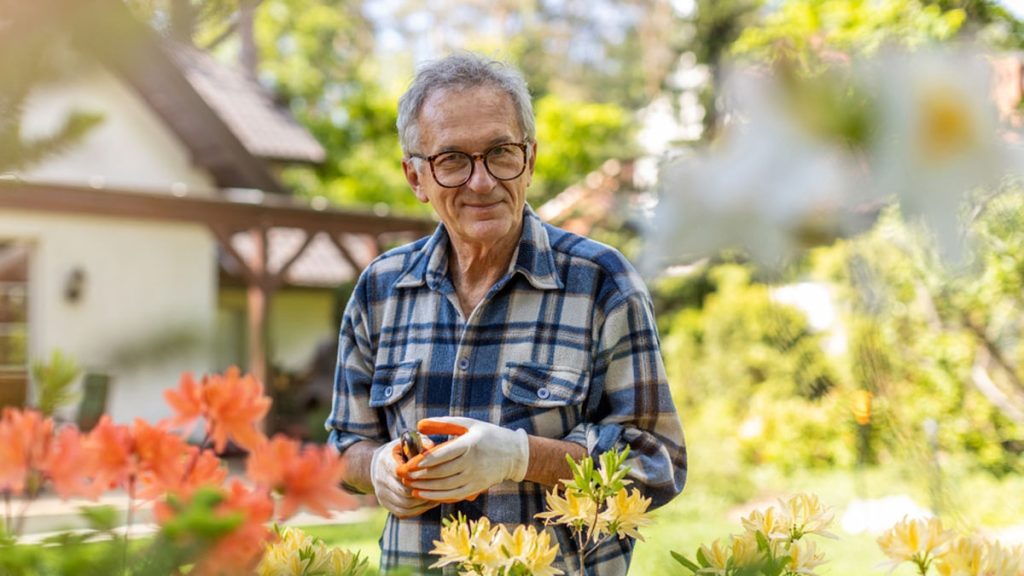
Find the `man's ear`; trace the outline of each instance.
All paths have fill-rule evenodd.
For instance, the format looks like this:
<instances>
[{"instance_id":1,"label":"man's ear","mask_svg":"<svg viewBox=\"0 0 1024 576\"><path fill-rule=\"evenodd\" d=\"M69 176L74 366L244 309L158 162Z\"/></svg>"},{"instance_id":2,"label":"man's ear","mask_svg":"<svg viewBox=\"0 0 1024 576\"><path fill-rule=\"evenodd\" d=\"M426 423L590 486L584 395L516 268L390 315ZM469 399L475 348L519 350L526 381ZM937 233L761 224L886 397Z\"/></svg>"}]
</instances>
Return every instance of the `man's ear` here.
<instances>
[{"instance_id":1,"label":"man's ear","mask_svg":"<svg viewBox=\"0 0 1024 576\"><path fill-rule=\"evenodd\" d=\"M530 149L531 153L528 155L527 176L526 184L528 188L532 183L532 179L534 172L537 153L537 142L533 141L530 145Z\"/></svg>"},{"instance_id":2,"label":"man's ear","mask_svg":"<svg viewBox=\"0 0 1024 576\"><path fill-rule=\"evenodd\" d=\"M407 158L402 160L402 165L405 176L417 199L423 203L428 203L429 199L423 189L421 178L416 168L416 161L412 158Z\"/></svg>"}]
</instances>

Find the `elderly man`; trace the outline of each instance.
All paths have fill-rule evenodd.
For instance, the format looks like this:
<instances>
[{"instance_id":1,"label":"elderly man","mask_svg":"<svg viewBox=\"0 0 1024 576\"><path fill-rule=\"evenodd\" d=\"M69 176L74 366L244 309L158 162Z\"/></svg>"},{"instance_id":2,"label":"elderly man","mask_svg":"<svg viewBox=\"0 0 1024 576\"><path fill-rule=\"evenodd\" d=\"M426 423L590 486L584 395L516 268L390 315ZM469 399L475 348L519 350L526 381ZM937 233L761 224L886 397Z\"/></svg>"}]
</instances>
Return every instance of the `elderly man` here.
<instances>
[{"instance_id":1,"label":"elderly man","mask_svg":"<svg viewBox=\"0 0 1024 576\"><path fill-rule=\"evenodd\" d=\"M347 487L372 494L390 511L381 541L383 571L405 566L424 574L437 558L429 555L444 519L460 512L470 519L486 516L494 523L535 523L534 515L545 510L545 490L571 475L565 456L576 459L629 445L630 479L658 507L682 491L687 463L682 429L669 394L649 294L632 266L614 249L543 223L526 203L538 149L530 97L521 74L502 64L467 53L442 59L421 69L399 104L398 129L404 154L403 169L416 198L431 205L442 222L432 236L390 251L375 260L362 275L345 312L341 328L332 413L327 422L332 441L347 462ZM419 426L429 432L458 430L459 436L429 451L413 473L397 477L397 444L403 431ZM633 541L612 539L587 558L588 575L625 574ZM567 530L551 527L563 552L556 565L571 574L576 550Z\"/></svg>"}]
</instances>

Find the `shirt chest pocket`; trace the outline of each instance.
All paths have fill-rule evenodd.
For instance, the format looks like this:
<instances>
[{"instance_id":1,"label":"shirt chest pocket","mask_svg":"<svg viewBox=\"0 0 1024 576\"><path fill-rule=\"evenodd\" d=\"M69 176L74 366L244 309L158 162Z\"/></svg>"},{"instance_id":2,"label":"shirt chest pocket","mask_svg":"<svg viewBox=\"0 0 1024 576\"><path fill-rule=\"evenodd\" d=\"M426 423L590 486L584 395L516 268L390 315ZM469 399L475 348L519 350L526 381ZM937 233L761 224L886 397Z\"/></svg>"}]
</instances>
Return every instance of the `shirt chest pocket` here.
<instances>
[{"instance_id":1,"label":"shirt chest pocket","mask_svg":"<svg viewBox=\"0 0 1024 576\"><path fill-rule=\"evenodd\" d=\"M416 408L416 383L421 361L419 359L395 364L383 364L375 367L370 390L369 407L384 410L389 431L403 430L409 427L411 421L414 426L418 418L415 412Z\"/></svg>"},{"instance_id":2,"label":"shirt chest pocket","mask_svg":"<svg viewBox=\"0 0 1024 576\"><path fill-rule=\"evenodd\" d=\"M582 418L589 385L589 373L575 368L545 365L534 363L508 363L502 375L501 388L503 400L501 420L503 426L511 428L523 428L527 433L550 438L561 438L574 428Z\"/></svg>"}]
</instances>

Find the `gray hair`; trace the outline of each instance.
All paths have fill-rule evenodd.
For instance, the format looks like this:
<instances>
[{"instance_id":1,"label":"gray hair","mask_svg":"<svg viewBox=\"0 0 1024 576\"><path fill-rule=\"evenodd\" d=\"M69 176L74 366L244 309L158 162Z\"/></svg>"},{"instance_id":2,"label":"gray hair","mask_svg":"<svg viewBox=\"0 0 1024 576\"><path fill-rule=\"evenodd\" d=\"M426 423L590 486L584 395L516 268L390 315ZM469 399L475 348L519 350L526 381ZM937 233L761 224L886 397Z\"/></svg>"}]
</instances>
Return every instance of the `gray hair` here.
<instances>
[{"instance_id":1,"label":"gray hair","mask_svg":"<svg viewBox=\"0 0 1024 576\"><path fill-rule=\"evenodd\" d=\"M403 153L407 155L416 152L421 143L418 122L420 113L427 98L436 90L451 89L461 90L481 86L489 86L504 92L511 98L520 121L520 126L527 141L534 141L536 130L531 100L525 79L519 71L508 64L471 53L465 52L451 55L428 64L419 70L409 88L399 100L398 107L397 127Z\"/></svg>"}]
</instances>

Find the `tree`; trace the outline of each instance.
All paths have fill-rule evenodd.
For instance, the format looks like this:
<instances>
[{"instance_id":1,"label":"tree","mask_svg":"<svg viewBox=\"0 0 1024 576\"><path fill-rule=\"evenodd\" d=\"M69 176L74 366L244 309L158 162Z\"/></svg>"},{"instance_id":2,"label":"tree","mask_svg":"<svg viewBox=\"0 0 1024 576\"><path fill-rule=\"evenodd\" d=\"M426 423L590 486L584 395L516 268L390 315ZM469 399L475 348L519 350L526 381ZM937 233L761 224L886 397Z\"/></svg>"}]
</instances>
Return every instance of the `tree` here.
<instances>
[{"instance_id":1,"label":"tree","mask_svg":"<svg viewBox=\"0 0 1024 576\"><path fill-rule=\"evenodd\" d=\"M47 158L66 150L82 139L88 132L102 121L101 115L75 110L63 119L56 129L45 135L24 135L22 128L22 119L25 105L32 90L39 85L59 78L74 55L67 42L75 19L71 13L60 18L53 10L54 6L44 3L27 6L15 0L2 0L0 4L0 78L0 173L22 170Z\"/></svg>"}]
</instances>

